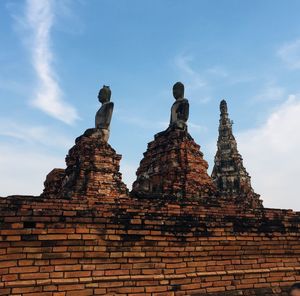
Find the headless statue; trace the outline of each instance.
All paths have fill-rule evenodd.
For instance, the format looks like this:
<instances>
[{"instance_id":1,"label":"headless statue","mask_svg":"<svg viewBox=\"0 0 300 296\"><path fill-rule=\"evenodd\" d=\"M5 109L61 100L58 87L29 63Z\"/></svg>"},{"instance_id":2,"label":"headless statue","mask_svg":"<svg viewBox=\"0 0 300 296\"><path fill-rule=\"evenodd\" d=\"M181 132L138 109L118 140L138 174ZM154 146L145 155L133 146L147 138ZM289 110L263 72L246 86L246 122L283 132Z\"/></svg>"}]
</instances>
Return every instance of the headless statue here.
<instances>
[{"instance_id":1,"label":"headless statue","mask_svg":"<svg viewBox=\"0 0 300 296\"><path fill-rule=\"evenodd\" d=\"M112 116L114 106L114 102L110 102L111 95L111 91L109 87L104 85L102 89L100 89L98 96L99 101L103 104L96 114L95 121L95 128L96 128L98 132L100 132L104 142L107 142L109 138L110 128L110 124Z\"/></svg>"},{"instance_id":2,"label":"headless statue","mask_svg":"<svg viewBox=\"0 0 300 296\"><path fill-rule=\"evenodd\" d=\"M173 95L176 101L175 102L172 106L171 111L171 115L169 128L181 129L182 130L187 130L187 125L186 123L188 119L189 115L189 104L188 100L184 97L184 85L180 82L178 82L174 84L173 89Z\"/></svg>"}]
</instances>

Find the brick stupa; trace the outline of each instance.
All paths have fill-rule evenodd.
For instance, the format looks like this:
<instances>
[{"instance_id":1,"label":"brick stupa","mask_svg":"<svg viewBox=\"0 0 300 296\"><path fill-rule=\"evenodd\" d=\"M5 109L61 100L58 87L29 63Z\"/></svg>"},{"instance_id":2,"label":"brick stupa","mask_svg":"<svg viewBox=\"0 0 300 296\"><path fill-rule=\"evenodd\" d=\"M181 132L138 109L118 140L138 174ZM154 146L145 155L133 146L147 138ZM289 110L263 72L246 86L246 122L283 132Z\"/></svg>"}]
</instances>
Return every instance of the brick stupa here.
<instances>
[{"instance_id":1,"label":"brick stupa","mask_svg":"<svg viewBox=\"0 0 300 296\"><path fill-rule=\"evenodd\" d=\"M200 147L186 130L174 129L171 128L155 135L154 141L150 142L138 169L136 174L137 178L133 185L133 194L141 196L149 196L154 197L158 195L168 196L172 196L180 198L195 198L206 197L214 192L214 186L210 177L207 172L208 164L203 158L203 154L200 150Z\"/></svg>"},{"instance_id":2,"label":"brick stupa","mask_svg":"<svg viewBox=\"0 0 300 296\"><path fill-rule=\"evenodd\" d=\"M171 117L168 129L155 135L154 141L150 142L138 169L136 173L137 178L133 185L132 195L152 197L159 196L182 198L199 198L210 196L214 191L214 185L209 175L207 174L208 164L203 158L203 154L200 150L200 146L196 144L194 140L188 132L187 122L189 115L189 102L184 96L184 86L180 81L173 85L173 94L175 101L171 109Z\"/></svg>"},{"instance_id":3,"label":"brick stupa","mask_svg":"<svg viewBox=\"0 0 300 296\"><path fill-rule=\"evenodd\" d=\"M232 131L232 122L228 115L228 109L226 100L222 100L220 104L220 112L219 135L217 143L217 151L215 157L215 162L212 174L212 178L218 190L219 196L228 202L232 201L243 206L247 205L250 208L262 207L262 202L259 198L259 195L255 193L251 185L251 178L244 166L242 157L238 151L237 147L237 143Z\"/></svg>"},{"instance_id":4,"label":"brick stupa","mask_svg":"<svg viewBox=\"0 0 300 296\"><path fill-rule=\"evenodd\" d=\"M83 135L77 138L74 146L70 149L66 159L66 170L58 169L53 170L47 177L45 183L45 187L43 195L53 195L54 192L58 196L66 198L78 198L93 199L106 198L106 200L123 197L127 196L128 191L126 186L122 181L122 177L119 168L121 157L108 143L104 142L96 129L88 129ZM58 191L57 186L61 186Z\"/></svg>"},{"instance_id":5,"label":"brick stupa","mask_svg":"<svg viewBox=\"0 0 300 296\"><path fill-rule=\"evenodd\" d=\"M75 141L75 145L70 149L66 159L67 168L65 170L59 169L55 169L49 173L45 182L45 188L43 194L44 197L76 198L90 200L105 199L107 202L128 196L128 190L126 186L122 181L122 176L119 170L120 168L119 164L121 159L121 155L117 154L108 142L110 131L110 123L112 116L114 104L110 102L111 92L109 86L105 86L99 91L98 98L102 105L98 111L95 118L95 128L88 129L79 137Z\"/></svg>"}]
</instances>

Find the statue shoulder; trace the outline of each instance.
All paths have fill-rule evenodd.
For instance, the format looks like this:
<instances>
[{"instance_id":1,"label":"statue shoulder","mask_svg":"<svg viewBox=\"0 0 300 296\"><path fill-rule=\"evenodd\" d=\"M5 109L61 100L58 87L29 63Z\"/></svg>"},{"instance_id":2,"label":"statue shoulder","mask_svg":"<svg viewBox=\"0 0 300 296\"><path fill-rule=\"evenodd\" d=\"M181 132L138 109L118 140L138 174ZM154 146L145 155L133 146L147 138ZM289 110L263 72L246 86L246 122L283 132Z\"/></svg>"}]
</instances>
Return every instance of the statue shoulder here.
<instances>
[{"instance_id":1,"label":"statue shoulder","mask_svg":"<svg viewBox=\"0 0 300 296\"><path fill-rule=\"evenodd\" d=\"M109 106L112 111L114 107L114 103L113 102L109 102Z\"/></svg>"},{"instance_id":2,"label":"statue shoulder","mask_svg":"<svg viewBox=\"0 0 300 296\"><path fill-rule=\"evenodd\" d=\"M114 103L112 102L107 102L109 103L105 103L102 107L106 110L112 110L114 107Z\"/></svg>"},{"instance_id":3,"label":"statue shoulder","mask_svg":"<svg viewBox=\"0 0 300 296\"><path fill-rule=\"evenodd\" d=\"M184 108L189 108L189 103L188 99L184 98L178 102L179 106L183 107Z\"/></svg>"},{"instance_id":4,"label":"statue shoulder","mask_svg":"<svg viewBox=\"0 0 300 296\"><path fill-rule=\"evenodd\" d=\"M112 102L108 102L107 105L108 107L113 108L114 107L114 103Z\"/></svg>"}]
</instances>

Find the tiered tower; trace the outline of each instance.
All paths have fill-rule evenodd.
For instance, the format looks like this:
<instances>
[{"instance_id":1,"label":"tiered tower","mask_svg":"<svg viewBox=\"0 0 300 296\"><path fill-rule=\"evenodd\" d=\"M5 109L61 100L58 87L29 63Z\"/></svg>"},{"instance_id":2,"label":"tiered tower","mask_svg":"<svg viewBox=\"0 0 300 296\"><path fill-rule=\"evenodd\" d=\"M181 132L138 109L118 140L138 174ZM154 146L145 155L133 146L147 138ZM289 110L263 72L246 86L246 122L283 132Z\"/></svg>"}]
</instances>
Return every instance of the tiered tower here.
<instances>
[{"instance_id":1,"label":"tiered tower","mask_svg":"<svg viewBox=\"0 0 300 296\"><path fill-rule=\"evenodd\" d=\"M243 164L243 160L237 149L237 143L232 131L232 122L228 115L228 110L226 101L222 100L220 104L220 112L219 135L217 143L217 151L215 157L215 162L212 174L212 178L218 190L219 195L226 198L227 202L232 199L237 202L242 204L246 203L253 207L258 207L262 206L262 203L259 199L259 195L255 193L251 185L251 179Z\"/></svg>"},{"instance_id":2,"label":"tiered tower","mask_svg":"<svg viewBox=\"0 0 300 296\"><path fill-rule=\"evenodd\" d=\"M150 142L137 171L137 178L133 185L132 195L152 197L160 195L181 198L194 198L207 197L213 193L215 189L212 181L209 175L207 174L208 164L203 158L203 154L200 150L200 146L195 142L187 130L187 123L189 112L189 105L188 100L184 98L184 87L182 83L178 82L173 86L173 95L176 100L171 109L171 118L169 127L166 131L156 134L154 141Z\"/></svg>"},{"instance_id":3,"label":"tiered tower","mask_svg":"<svg viewBox=\"0 0 300 296\"><path fill-rule=\"evenodd\" d=\"M203 154L200 150L200 146L196 143L187 131L175 129L171 129L156 135L154 141L150 142L137 171L137 179L133 185L133 193L142 196L154 197L158 195L178 197L179 198L197 198L211 195L214 191L214 186L210 177L207 173L208 164L203 158Z\"/></svg>"},{"instance_id":4,"label":"tiered tower","mask_svg":"<svg viewBox=\"0 0 300 296\"><path fill-rule=\"evenodd\" d=\"M89 129L81 136L77 138L75 144L70 150L66 158L67 167L65 171L65 176L62 182L62 195L74 198L82 198L83 196L88 199L97 198L105 198L112 199L126 196L128 191L126 186L122 181L121 174L119 171L119 164L121 157L107 142L103 141L101 133L95 128Z\"/></svg>"}]
</instances>

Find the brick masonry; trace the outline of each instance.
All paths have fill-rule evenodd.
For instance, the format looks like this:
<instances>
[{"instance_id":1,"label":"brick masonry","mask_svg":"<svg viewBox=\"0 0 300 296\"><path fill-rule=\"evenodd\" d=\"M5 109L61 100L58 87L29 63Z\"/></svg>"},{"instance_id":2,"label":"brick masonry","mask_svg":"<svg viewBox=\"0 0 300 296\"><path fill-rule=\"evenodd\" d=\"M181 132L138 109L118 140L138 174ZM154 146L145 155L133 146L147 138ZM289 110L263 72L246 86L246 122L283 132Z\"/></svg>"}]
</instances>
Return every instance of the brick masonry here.
<instances>
[{"instance_id":1,"label":"brick masonry","mask_svg":"<svg viewBox=\"0 0 300 296\"><path fill-rule=\"evenodd\" d=\"M148 295L166 296L173 295L231 295L287 295L288 286L300 279L300 214L291 210L279 210L260 207L246 207L216 195L212 191L208 194L189 195L173 194L129 194L119 172L119 162L121 158L110 145L101 141L95 130L87 130L76 142L66 158L67 168L52 170L45 182L45 190L41 196L12 196L0 199L0 295L52 295L56 296L87 295L125 295L129 296ZM205 167L205 161L197 162L202 156L197 145L190 144L194 157L189 165ZM195 174L187 175L190 180L210 180L205 171L200 177ZM175 155L187 157L180 151L188 148L184 143ZM160 155L164 155L164 150L168 145L162 144ZM186 176L185 170L177 170L182 176ZM186 135L180 139L191 141ZM198 167L191 169L197 172Z\"/></svg>"},{"instance_id":2,"label":"brick masonry","mask_svg":"<svg viewBox=\"0 0 300 296\"><path fill-rule=\"evenodd\" d=\"M87 200L48 199L37 197L27 197L14 196L1 199L0 260L0 295L182 295L285 295L286 287L300 279L300 247L299 240L300 215L292 211L267 209L242 212L234 206L204 205L197 202L160 199L138 199L132 198L117 200L113 203L106 203L99 200L91 205Z\"/></svg>"},{"instance_id":3,"label":"brick masonry","mask_svg":"<svg viewBox=\"0 0 300 296\"><path fill-rule=\"evenodd\" d=\"M153 197L158 195L161 196L174 196L182 198L206 198L215 192L215 188L211 179L207 172L208 164L203 158L203 154L200 150L200 146L196 144L194 140L186 130L172 129L167 129L166 131L156 134L154 140L150 142L137 171L137 178L133 185L132 195Z\"/></svg>"}]
</instances>

